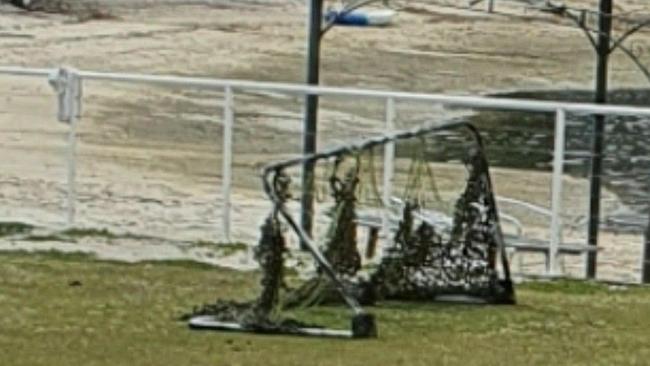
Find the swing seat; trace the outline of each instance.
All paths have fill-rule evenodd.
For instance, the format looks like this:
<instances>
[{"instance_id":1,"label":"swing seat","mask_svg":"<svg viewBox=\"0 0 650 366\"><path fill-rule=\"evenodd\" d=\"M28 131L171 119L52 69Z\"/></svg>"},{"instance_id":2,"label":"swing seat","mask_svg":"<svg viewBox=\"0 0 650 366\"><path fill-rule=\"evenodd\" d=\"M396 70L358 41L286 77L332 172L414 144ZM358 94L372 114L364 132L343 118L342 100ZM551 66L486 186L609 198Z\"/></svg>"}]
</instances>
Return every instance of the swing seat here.
<instances>
[{"instance_id":1,"label":"swing seat","mask_svg":"<svg viewBox=\"0 0 650 366\"><path fill-rule=\"evenodd\" d=\"M449 232L453 224L453 219L449 216L439 211L427 209L416 211L414 214L416 218L434 227L442 232ZM371 228L381 228L383 225L383 218L380 212L374 211L366 211L358 210L356 221L358 225ZM389 208L388 219L388 227L391 232L396 231L400 221L400 217L392 212L394 210L399 212L404 209L404 202L400 199L392 196L391 201L394 204Z\"/></svg>"}]
</instances>

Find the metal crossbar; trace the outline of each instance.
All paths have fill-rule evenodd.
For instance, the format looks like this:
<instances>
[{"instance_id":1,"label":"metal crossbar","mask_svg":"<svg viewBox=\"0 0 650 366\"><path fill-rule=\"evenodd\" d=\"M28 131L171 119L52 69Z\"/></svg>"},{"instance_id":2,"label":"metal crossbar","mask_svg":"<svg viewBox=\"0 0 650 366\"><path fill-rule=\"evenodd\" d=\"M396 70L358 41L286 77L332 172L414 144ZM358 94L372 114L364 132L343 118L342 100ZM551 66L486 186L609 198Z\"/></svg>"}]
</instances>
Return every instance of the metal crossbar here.
<instances>
[{"instance_id":1,"label":"metal crossbar","mask_svg":"<svg viewBox=\"0 0 650 366\"><path fill-rule=\"evenodd\" d=\"M76 70L75 73L83 80L107 81L129 83L151 84L165 86L184 86L202 89L223 90L227 87L237 90L254 90L296 95L351 96L384 99L392 98L398 101L415 101L428 102L450 106L472 108L554 113L560 110L573 114L633 116L650 116L650 108L642 108L630 106L601 105L589 103L577 103L554 101L543 101L527 99L518 99L472 96L455 96L440 94L414 93L406 92L318 86L312 86L301 84L277 83L227 79L216 79L162 75L156 75L121 73L110 73ZM13 67L0 67L0 74L47 77L59 69L28 69Z\"/></svg>"},{"instance_id":2,"label":"metal crossbar","mask_svg":"<svg viewBox=\"0 0 650 366\"><path fill-rule=\"evenodd\" d=\"M523 111L555 114L555 132L552 185L550 240L547 251L550 258L548 274L556 276L558 269L557 255L561 252L562 208L563 171L565 151L566 117L568 113L580 115L650 116L650 108L535 100L419 93L374 90L238 80L125 73L112 73L67 69L0 67L0 74L30 77L49 78L51 83L59 83L63 89L59 91L59 119L69 123L67 167L68 171L67 226L73 226L75 221L76 129L83 99L82 88L83 81L107 81L121 83L154 85L173 87L183 86L198 89L219 90L224 92L223 115L223 129L222 226L223 240L231 241L232 134L235 121L234 105L236 91L250 91L271 92L288 95L309 95L371 98L385 101L385 134L392 134L396 117L396 104L401 101L425 102L444 106L511 111ZM384 148L383 199L388 201L392 195L393 166L395 151L393 143L387 143ZM389 232L388 219L384 216L383 227L385 233ZM61 80L61 75L67 75L67 80Z\"/></svg>"}]
</instances>

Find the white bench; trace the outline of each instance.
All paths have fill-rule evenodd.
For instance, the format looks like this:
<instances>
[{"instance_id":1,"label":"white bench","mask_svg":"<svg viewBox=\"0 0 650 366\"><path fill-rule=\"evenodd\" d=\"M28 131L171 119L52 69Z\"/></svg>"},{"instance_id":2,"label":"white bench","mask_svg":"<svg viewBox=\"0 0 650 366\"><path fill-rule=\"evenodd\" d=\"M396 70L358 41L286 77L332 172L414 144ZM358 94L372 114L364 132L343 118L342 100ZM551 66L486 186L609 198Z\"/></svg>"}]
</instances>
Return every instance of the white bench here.
<instances>
[{"instance_id":1,"label":"white bench","mask_svg":"<svg viewBox=\"0 0 650 366\"><path fill-rule=\"evenodd\" d=\"M547 271L550 267L551 254L550 241L525 237L523 224L512 215L500 211L499 216L501 221L506 222L514 226L515 234L504 234L504 244L510 259L518 252L540 253L544 255ZM362 212L357 215L356 223L360 226L367 227L369 231L369 237L366 258L374 256L376 243L380 232L384 227L384 218L376 212ZM453 224L452 218L439 212L431 211L414 211L414 217L446 232L450 231ZM581 243L561 242L557 249L558 254L569 255L582 255L586 253L598 251L599 248ZM551 213L548 209L526 202L504 197L497 197L497 202L515 205L546 217L550 219ZM401 217L394 214L389 210L387 214L387 228L391 234L397 230ZM405 204L395 197L390 200L396 205L391 209L397 209L400 213ZM518 266L523 267L521 260Z\"/></svg>"}]
</instances>

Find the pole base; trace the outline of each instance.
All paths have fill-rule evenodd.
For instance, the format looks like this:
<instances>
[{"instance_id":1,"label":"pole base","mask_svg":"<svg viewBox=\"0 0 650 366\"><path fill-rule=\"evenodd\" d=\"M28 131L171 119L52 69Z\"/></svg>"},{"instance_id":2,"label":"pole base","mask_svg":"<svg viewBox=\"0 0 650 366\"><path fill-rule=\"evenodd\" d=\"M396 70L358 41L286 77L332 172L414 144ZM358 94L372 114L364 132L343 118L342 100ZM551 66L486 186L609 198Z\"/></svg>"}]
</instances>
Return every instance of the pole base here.
<instances>
[{"instance_id":1,"label":"pole base","mask_svg":"<svg viewBox=\"0 0 650 366\"><path fill-rule=\"evenodd\" d=\"M365 313L355 315L352 319L352 338L377 338L378 335L377 330L376 322L375 318L373 314Z\"/></svg>"}]
</instances>

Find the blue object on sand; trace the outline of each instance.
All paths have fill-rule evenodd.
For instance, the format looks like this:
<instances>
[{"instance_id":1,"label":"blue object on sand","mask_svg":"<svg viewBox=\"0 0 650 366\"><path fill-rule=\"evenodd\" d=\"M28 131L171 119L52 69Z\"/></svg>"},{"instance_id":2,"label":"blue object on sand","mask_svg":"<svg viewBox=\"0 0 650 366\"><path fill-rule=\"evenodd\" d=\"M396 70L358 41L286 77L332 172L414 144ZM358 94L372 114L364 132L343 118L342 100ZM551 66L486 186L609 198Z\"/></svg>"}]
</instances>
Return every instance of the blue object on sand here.
<instances>
[{"instance_id":1,"label":"blue object on sand","mask_svg":"<svg viewBox=\"0 0 650 366\"><path fill-rule=\"evenodd\" d=\"M396 12L392 10L378 10L370 11L356 10L348 12L342 11L330 10L325 13L325 21L340 25L365 26L381 26L390 24Z\"/></svg>"},{"instance_id":2,"label":"blue object on sand","mask_svg":"<svg viewBox=\"0 0 650 366\"><path fill-rule=\"evenodd\" d=\"M368 17L363 13L359 12L347 12L349 13L334 11L336 10L331 10L326 13L325 17L326 21L330 22L334 21L334 24L343 25L348 25L365 26L369 25L368 21Z\"/></svg>"}]
</instances>

